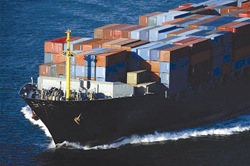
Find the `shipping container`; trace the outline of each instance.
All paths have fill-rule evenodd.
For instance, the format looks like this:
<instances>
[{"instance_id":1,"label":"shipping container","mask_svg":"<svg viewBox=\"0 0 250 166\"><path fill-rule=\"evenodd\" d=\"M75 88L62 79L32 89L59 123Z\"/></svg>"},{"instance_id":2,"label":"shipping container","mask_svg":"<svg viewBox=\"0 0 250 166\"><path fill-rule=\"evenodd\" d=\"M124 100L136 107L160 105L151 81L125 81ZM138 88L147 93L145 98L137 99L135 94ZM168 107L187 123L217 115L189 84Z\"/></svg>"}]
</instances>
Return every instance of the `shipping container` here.
<instances>
[{"instance_id":1,"label":"shipping container","mask_svg":"<svg viewBox=\"0 0 250 166\"><path fill-rule=\"evenodd\" d=\"M166 38L166 32L167 32L177 29L177 27L173 25L166 25L166 26L154 28L155 29L150 29L149 32L149 41L156 41L161 39Z\"/></svg>"},{"instance_id":2,"label":"shipping container","mask_svg":"<svg viewBox=\"0 0 250 166\"><path fill-rule=\"evenodd\" d=\"M107 53L98 54L96 58L96 66L104 67L113 65L117 64L121 62L125 62L127 58L128 53L126 52L128 51L117 50L113 50Z\"/></svg>"},{"instance_id":3,"label":"shipping container","mask_svg":"<svg viewBox=\"0 0 250 166\"><path fill-rule=\"evenodd\" d=\"M98 38L94 38L96 39L91 39L81 42L77 43L73 45L73 50L83 50L83 45L86 44L96 41L97 41L101 40Z\"/></svg>"},{"instance_id":4,"label":"shipping container","mask_svg":"<svg viewBox=\"0 0 250 166\"><path fill-rule=\"evenodd\" d=\"M174 46L171 44L166 44L162 46L157 48L150 49L150 53L149 56L150 56L149 60L160 61L160 51L168 48Z\"/></svg>"},{"instance_id":5,"label":"shipping container","mask_svg":"<svg viewBox=\"0 0 250 166\"><path fill-rule=\"evenodd\" d=\"M110 24L108 25L107 25L100 27L94 29L94 38L98 38L103 39L104 37L103 33L104 35L104 29L111 28L120 24Z\"/></svg>"},{"instance_id":6,"label":"shipping container","mask_svg":"<svg viewBox=\"0 0 250 166\"><path fill-rule=\"evenodd\" d=\"M141 60L140 64L141 68L141 69L153 72L158 72L159 74L160 70L160 61L149 61Z\"/></svg>"},{"instance_id":7,"label":"shipping container","mask_svg":"<svg viewBox=\"0 0 250 166\"><path fill-rule=\"evenodd\" d=\"M188 57L186 57L170 62L160 62L160 71L158 72L163 73L168 73L168 74L176 70L182 69L184 70L188 70L188 68L189 62Z\"/></svg>"},{"instance_id":8,"label":"shipping container","mask_svg":"<svg viewBox=\"0 0 250 166\"><path fill-rule=\"evenodd\" d=\"M147 82L147 71L145 70L138 70L140 71L135 71L127 72L127 84L135 85L140 84L146 82Z\"/></svg>"},{"instance_id":9,"label":"shipping container","mask_svg":"<svg viewBox=\"0 0 250 166\"><path fill-rule=\"evenodd\" d=\"M39 66L39 75L42 76L51 76L50 69L53 65L54 66L56 65L53 63L46 63Z\"/></svg>"},{"instance_id":10,"label":"shipping container","mask_svg":"<svg viewBox=\"0 0 250 166\"><path fill-rule=\"evenodd\" d=\"M44 44L44 52L47 53L59 54L62 53L63 49L64 51L64 44L66 41L66 37L63 37L55 39L48 41L47 40ZM74 41L79 39L82 37L71 37L70 41Z\"/></svg>"},{"instance_id":11,"label":"shipping container","mask_svg":"<svg viewBox=\"0 0 250 166\"><path fill-rule=\"evenodd\" d=\"M44 63L48 63L53 62L53 57L54 57L52 53L44 53Z\"/></svg>"},{"instance_id":12,"label":"shipping container","mask_svg":"<svg viewBox=\"0 0 250 166\"><path fill-rule=\"evenodd\" d=\"M127 38L119 38L121 39L116 39L102 43L102 46L100 47L105 48L112 48L112 44L114 44L128 40Z\"/></svg>"},{"instance_id":13,"label":"shipping container","mask_svg":"<svg viewBox=\"0 0 250 166\"><path fill-rule=\"evenodd\" d=\"M119 63L114 65L103 67L99 67L101 66L96 67L96 80L99 81L106 81L115 82L119 81L121 82L125 82L126 78L126 63L124 62Z\"/></svg>"},{"instance_id":14,"label":"shipping container","mask_svg":"<svg viewBox=\"0 0 250 166\"><path fill-rule=\"evenodd\" d=\"M188 57L189 51L189 50L187 46L175 46L168 48L160 51L160 61L166 62L170 62L175 61L179 59L181 59L185 57Z\"/></svg>"},{"instance_id":15,"label":"shipping container","mask_svg":"<svg viewBox=\"0 0 250 166\"><path fill-rule=\"evenodd\" d=\"M74 44L75 44L86 41L91 39L93 38L89 38L83 37L85 38L81 38L70 42L70 51L73 51L74 49ZM64 51L67 51L67 43L64 43Z\"/></svg>"},{"instance_id":16,"label":"shipping container","mask_svg":"<svg viewBox=\"0 0 250 166\"><path fill-rule=\"evenodd\" d=\"M64 62L60 63L57 63L56 66L56 75L65 75L66 73L65 74L66 68L66 63Z\"/></svg>"},{"instance_id":17,"label":"shipping container","mask_svg":"<svg viewBox=\"0 0 250 166\"><path fill-rule=\"evenodd\" d=\"M113 34L114 30L121 28L119 27L129 26L129 24L120 24L118 25L107 28L106 27L103 31L103 39L113 39Z\"/></svg>"},{"instance_id":18,"label":"shipping container","mask_svg":"<svg viewBox=\"0 0 250 166\"><path fill-rule=\"evenodd\" d=\"M133 50L133 48L141 46L149 43L149 41L141 40L143 41L140 41L133 43L122 46L121 50L122 48L122 50L131 51L132 48Z\"/></svg>"},{"instance_id":19,"label":"shipping container","mask_svg":"<svg viewBox=\"0 0 250 166\"><path fill-rule=\"evenodd\" d=\"M135 43L141 40L133 39L127 39L127 40L112 44L111 43L111 48L114 49L122 49L122 45L123 46Z\"/></svg>"},{"instance_id":20,"label":"shipping container","mask_svg":"<svg viewBox=\"0 0 250 166\"><path fill-rule=\"evenodd\" d=\"M58 63L65 62L66 61L66 57L64 55L60 54L53 54L53 63Z\"/></svg>"},{"instance_id":21,"label":"shipping container","mask_svg":"<svg viewBox=\"0 0 250 166\"><path fill-rule=\"evenodd\" d=\"M149 17L163 13L164 12L152 12L154 13L147 14L139 17L139 25L144 26L148 26L148 21Z\"/></svg>"},{"instance_id":22,"label":"shipping container","mask_svg":"<svg viewBox=\"0 0 250 166\"><path fill-rule=\"evenodd\" d=\"M130 36L132 40L133 39L148 40L148 36L150 35L144 36L141 35L142 31L147 31L148 33L149 29L156 28L153 26L146 26L148 27L144 27L134 30L132 30L130 34L132 35ZM140 39L143 37L145 37L145 39Z\"/></svg>"}]
</instances>

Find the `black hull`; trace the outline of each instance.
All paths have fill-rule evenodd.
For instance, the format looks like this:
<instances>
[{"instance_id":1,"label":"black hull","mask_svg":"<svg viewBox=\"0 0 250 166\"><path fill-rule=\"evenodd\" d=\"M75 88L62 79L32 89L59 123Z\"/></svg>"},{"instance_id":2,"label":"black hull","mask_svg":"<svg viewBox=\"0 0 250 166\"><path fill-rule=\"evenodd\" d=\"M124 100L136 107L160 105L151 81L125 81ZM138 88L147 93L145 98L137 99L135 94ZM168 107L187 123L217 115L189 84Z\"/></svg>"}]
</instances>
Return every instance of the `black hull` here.
<instances>
[{"instance_id":1,"label":"black hull","mask_svg":"<svg viewBox=\"0 0 250 166\"><path fill-rule=\"evenodd\" d=\"M84 145L92 146L107 143L115 140L121 137L133 134L151 133L155 131L171 131L200 126L210 124L218 121L237 116L244 113L248 113L250 106L250 79L241 79L226 83L222 86L215 88L211 90L176 101L170 100L153 94L142 96L102 100L82 101L56 101L40 100L23 97L21 89L20 94L26 102L49 129L55 143L60 143L64 141L78 142ZM81 114L80 126L73 119Z\"/></svg>"}]
</instances>

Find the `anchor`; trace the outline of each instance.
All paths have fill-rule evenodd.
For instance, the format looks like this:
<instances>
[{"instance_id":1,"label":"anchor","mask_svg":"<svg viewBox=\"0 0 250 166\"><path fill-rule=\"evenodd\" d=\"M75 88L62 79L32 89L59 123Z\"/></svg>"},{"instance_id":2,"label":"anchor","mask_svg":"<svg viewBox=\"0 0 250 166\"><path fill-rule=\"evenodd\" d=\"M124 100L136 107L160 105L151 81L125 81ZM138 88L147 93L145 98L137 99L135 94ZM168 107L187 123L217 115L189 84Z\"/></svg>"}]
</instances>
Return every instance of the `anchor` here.
<instances>
[{"instance_id":1,"label":"anchor","mask_svg":"<svg viewBox=\"0 0 250 166\"><path fill-rule=\"evenodd\" d=\"M74 118L75 123L78 125L80 125L81 120L82 116L81 118L82 114L80 114L80 115Z\"/></svg>"}]
</instances>

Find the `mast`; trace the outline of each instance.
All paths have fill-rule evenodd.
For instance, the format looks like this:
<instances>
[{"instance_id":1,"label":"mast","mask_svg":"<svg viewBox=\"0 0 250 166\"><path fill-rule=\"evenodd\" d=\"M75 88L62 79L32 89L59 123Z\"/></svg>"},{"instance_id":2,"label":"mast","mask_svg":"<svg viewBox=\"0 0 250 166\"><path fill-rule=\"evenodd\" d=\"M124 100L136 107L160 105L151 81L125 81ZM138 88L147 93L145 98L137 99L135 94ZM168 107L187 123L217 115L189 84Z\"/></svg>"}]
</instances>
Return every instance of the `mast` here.
<instances>
[{"instance_id":1,"label":"mast","mask_svg":"<svg viewBox=\"0 0 250 166\"><path fill-rule=\"evenodd\" d=\"M67 35L67 39L66 37L67 45L66 60L66 101L69 101L70 95L70 64L71 66L70 61L71 57L70 46L70 35L71 31L69 29L65 32Z\"/></svg>"}]
</instances>

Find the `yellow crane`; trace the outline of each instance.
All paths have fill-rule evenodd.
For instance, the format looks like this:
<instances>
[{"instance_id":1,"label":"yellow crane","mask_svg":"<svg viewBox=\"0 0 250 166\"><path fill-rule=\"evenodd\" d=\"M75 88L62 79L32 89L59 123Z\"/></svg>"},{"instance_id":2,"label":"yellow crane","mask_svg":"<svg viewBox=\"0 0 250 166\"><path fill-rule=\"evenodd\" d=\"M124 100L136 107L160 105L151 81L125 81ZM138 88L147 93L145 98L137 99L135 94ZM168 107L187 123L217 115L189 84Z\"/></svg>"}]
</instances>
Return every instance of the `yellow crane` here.
<instances>
[{"instance_id":1,"label":"yellow crane","mask_svg":"<svg viewBox=\"0 0 250 166\"><path fill-rule=\"evenodd\" d=\"M67 39L66 37L67 45L67 49L65 57L66 55L66 93L65 98L66 96L66 101L69 101L70 97L70 69L71 63L70 65L70 60L73 55L73 54L70 50L70 35L71 31L69 29L65 32L67 35ZM65 52L64 53L65 55Z\"/></svg>"}]
</instances>

